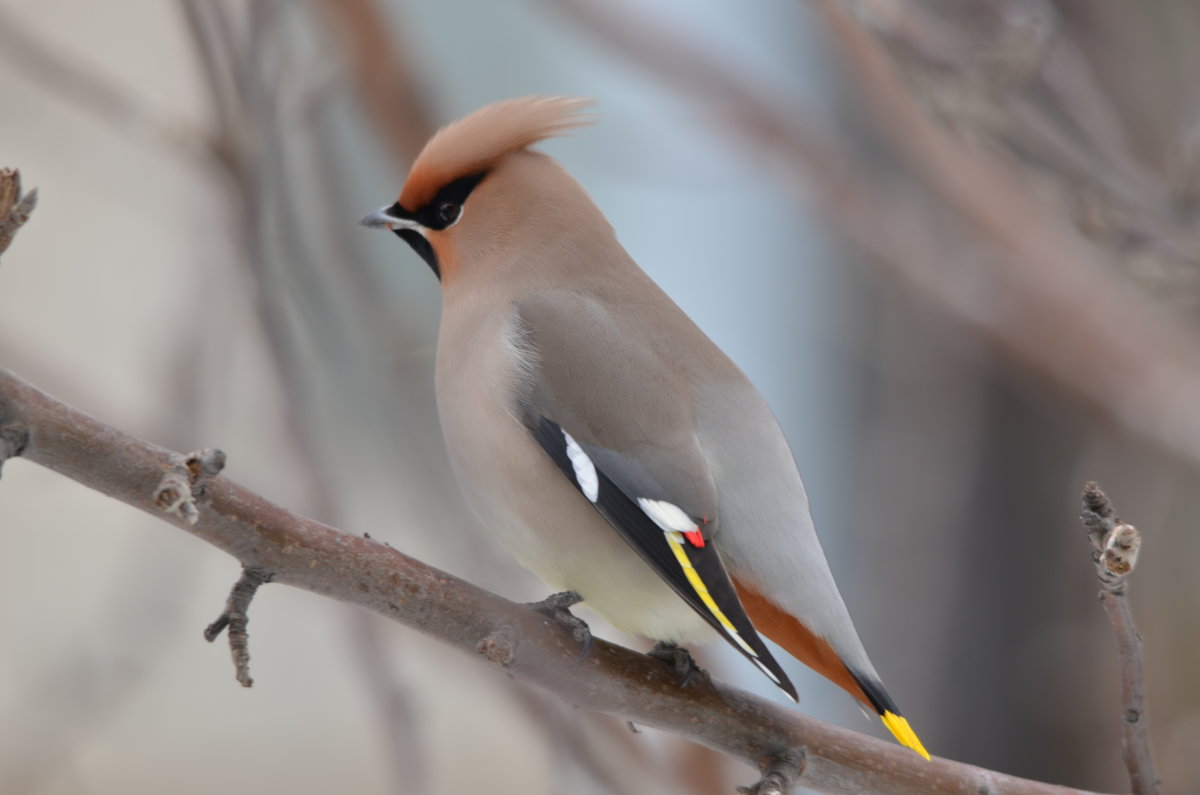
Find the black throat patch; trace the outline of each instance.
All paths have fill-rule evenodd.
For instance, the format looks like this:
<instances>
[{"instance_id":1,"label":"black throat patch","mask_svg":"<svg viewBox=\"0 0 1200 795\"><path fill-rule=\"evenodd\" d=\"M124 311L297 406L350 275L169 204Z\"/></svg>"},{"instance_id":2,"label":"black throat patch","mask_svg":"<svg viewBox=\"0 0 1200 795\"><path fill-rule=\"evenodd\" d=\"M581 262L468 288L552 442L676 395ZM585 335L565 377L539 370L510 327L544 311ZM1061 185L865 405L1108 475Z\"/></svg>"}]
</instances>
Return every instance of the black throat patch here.
<instances>
[{"instance_id":1,"label":"black throat patch","mask_svg":"<svg viewBox=\"0 0 1200 795\"><path fill-rule=\"evenodd\" d=\"M396 235L407 243L426 263L440 282L441 274L436 255L431 245L424 235L415 229L407 228L405 229L393 230Z\"/></svg>"}]
</instances>

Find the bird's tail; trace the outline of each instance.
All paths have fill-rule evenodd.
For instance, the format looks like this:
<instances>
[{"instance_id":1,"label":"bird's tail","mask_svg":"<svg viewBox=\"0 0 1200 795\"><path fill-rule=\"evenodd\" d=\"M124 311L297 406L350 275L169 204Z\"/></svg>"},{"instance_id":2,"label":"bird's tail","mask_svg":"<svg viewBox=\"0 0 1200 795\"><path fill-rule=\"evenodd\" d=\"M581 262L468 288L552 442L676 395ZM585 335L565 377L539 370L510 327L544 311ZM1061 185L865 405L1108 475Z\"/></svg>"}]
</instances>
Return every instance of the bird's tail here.
<instances>
[{"instance_id":1,"label":"bird's tail","mask_svg":"<svg viewBox=\"0 0 1200 795\"><path fill-rule=\"evenodd\" d=\"M828 642L808 629L803 623L736 578L733 582L743 607L757 630L774 641L803 663L845 690L858 700L875 711L898 742L929 760L930 756L917 736L877 678L859 673L846 665Z\"/></svg>"},{"instance_id":2,"label":"bird's tail","mask_svg":"<svg viewBox=\"0 0 1200 795\"><path fill-rule=\"evenodd\" d=\"M897 707L880 682L850 670L851 675L860 687L867 701L880 717L885 726L900 744L911 749L927 760L931 758L920 740L907 721L900 713Z\"/></svg>"}]
</instances>

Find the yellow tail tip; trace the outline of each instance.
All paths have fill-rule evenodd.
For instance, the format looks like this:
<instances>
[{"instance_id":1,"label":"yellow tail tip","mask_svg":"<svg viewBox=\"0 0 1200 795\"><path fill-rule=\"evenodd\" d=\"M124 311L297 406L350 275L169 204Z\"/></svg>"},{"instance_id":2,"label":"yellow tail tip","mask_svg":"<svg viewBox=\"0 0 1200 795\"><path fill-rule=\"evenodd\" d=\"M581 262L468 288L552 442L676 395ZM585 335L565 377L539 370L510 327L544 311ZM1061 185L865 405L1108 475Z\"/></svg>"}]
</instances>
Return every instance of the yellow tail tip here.
<instances>
[{"instance_id":1,"label":"yellow tail tip","mask_svg":"<svg viewBox=\"0 0 1200 795\"><path fill-rule=\"evenodd\" d=\"M888 711L881 715L882 722L893 735L900 744L911 749L928 761L932 759L926 750L906 719L901 715Z\"/></svg>"}]
</instances>

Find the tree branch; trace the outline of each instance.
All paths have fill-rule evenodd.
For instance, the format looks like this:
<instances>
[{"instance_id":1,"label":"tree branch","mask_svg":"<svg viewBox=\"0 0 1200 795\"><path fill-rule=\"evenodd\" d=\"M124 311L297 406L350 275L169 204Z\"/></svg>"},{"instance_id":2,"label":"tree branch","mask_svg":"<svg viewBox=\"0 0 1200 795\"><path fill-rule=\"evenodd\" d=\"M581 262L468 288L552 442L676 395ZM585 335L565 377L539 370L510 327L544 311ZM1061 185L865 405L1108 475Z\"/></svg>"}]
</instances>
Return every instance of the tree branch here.
<instances>
[{"instance_id":1,"label":"tree branch","mask_svg":"<svg viewBox=\"0 0 1200 795\"><path fill-rule=\"evenodd\" d=\"M1120 694L1122 709L1122 757L1129 775L1134 795L1158 795L1160 786L1151 754L1144 691L1143 642L1135 627L1126 589L1126 579L1136 565L1141 537L1134 526L1121 521L1108 498L1096 482L1088 482L1083 489L1081 518L1093 546L1092 556L1102 588L1099 597L1112 626L1117 642L1120 670Z\"/></svg>"},{"instance_id":2,"label":"tree branch","mask_svg":"<svg viewBox=\"0 0 1200 795\"><path fill-rule=\"evenodd\" d=\"M0 453L17 454L184 529L236 557L245 568L277 581L363 607L482 657L511 677L537 685L576 705L677 734L746 761L767 774L759 791L769 793L770 775L776 776L775 792L799 785L829 793L885 792L894 795L986 792L992 795L1088 795L1083 791L1030 781L946 760L925 761L899 746L817 721L704 676L682 689L670 668L659 661L598 639L587 659L579 660L577 643L563 630L539 614L426 565L384 545L293 514L221 476L213 477L201 493L192 492L198 517L193 525L182 512L166 513L157 498L163 478L185 463L185 457L123 432L66 405L0 367L0 428L24 444L2 446Z\"/></svg>"}]
</instances>

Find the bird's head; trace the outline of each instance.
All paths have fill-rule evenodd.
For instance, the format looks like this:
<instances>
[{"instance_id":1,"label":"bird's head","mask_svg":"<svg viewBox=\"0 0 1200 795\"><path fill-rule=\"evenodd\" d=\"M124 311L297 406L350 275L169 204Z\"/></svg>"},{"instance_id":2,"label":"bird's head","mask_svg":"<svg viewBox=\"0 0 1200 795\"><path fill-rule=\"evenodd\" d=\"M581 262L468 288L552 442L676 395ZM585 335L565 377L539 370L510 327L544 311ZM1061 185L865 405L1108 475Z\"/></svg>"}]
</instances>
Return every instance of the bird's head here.
<instances>
[{"instance_id":1,"label":"bird's head","mask_svg":"<svg viewBox=\"0 0 1200 795\"><path fill-rule=\"evenodd\" d=\"M490 104L439 130L418 155L397 201L366 216L360 223L366 227L388 229L408 243L425 261L445 285L458 276L465 263L504 255L519 245L519 236L546 231L547 220L582 202L591 206L582 190L550 157L527 150L534 143L592 122L591 116L580 113L591 101L569 97L530 96Z\"/></svg>"}]
</instances>

